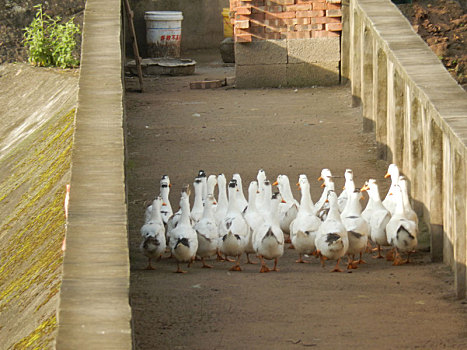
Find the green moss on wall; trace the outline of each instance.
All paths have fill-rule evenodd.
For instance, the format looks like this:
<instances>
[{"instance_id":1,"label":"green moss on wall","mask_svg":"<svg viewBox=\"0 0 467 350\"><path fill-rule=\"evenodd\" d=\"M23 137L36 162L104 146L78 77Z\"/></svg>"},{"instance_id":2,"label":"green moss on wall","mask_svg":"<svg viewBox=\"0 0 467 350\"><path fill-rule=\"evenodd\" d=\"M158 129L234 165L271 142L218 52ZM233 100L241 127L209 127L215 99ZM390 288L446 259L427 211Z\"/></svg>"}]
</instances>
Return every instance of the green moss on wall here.
<instances>
[{"instance_id":1,"label":"green moss on wall","mask_svg":"<svg viewBox=\"0 0 467 350\"><path fill-rule=\"evenodd\" d=\"M46 349L52 347L56 329L56 315L58 304L58 294L61 282L63 256L61 247L65 232L65 217L64 210L65 186L70 180L71 154L73 139L75 109L63 115L55 116L42 127L22 142L0 163L3 173L0 178L0 325L9 320L10 325L0 328L0 339L16 339L16 344L9 344L6 348L21 349ZM26 327L19 329L10 321L14 319L20 326L22 321L28 320Z\"/></svg>"}]
</instances>

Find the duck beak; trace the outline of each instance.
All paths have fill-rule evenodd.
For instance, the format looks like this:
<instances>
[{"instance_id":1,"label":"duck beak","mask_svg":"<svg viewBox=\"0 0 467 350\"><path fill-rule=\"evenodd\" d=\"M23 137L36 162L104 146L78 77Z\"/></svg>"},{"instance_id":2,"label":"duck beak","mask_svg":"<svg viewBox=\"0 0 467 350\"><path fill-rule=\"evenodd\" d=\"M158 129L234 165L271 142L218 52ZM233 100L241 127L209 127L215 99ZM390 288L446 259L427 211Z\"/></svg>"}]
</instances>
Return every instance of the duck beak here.
<instances>
[{"instance_id":1,"label":"duck beak","mask_svg":"<svg viewBox=\"0 0 467 350\"><path fill-rule=\"evenodd\" d=\"M282 198L281 203L285 203L287 202L283 199Z\"/></svg>"},{"instance_id":2,"label":"duck beak","mask_svg":"<svg viewBox=\"0 0 467 350\"><path fill-rule=\"evenodd\" d=\"M162 206L166 206L168 205L164 202L163 201Z\"/></svg>"},{"instance_id":3,"label":"duck beak","mask_svg":"<svg viewBox=\"0 0 467 350\"><path fill-rule=\"evenodd\" d=\"M365 185L359 190L362 191L366 191L370 188L366 185Z\"/></svg>"},{"instance_id":4,"label":"duck beak","mask_svg":"<svg viewBox=\"0 0 467 350\"><path fill-rule=\"evenodd\" d=\"M278 185L278 181L276 181L271 185L273 186L277 186Z\"/></svg>"},{"instance_id":5,"label":"duck beak","mask_svg":"<svg viewBox=\"0 0 467 350\"><path fill-rule=\"evenodd\" d=\"M217 205L217 202L215 201L213 201L213 205Z\"/></svg>"},{"instance_id":6,"label":"duck beak","mask_svg":"<svg viewBox=\"0 0 467 350\"><path fill-rule=\"evenodd\" d=\"M345 190L345 186L343 186L343 190Z\"/></svg>"},{"instance_id":7,"label":"duck beak","mask_svg":"<svg viewBox=\"0 0 467 350\"><path fill-rule=\"evenodd\" d=\"M390 174L388 173L386 173L384 177L385 178L391 177L390 176Z\"/></svg>"},{"instance_id":8,"label":"duck beak","mask_svg":"<svg viewBox=\"0 0 467 350\"><path fill-rule=\"evenodd\" d=\"M172 184L170 182L169 187L172 187Z\"/></svg>"},{"instance_id":9,"label":"duck beak","mask_svg":"<svg viewBox=\"0 0 467 350\"><path fill-rule=\"evenodd\" d=\"M325 183L322 183L320 187L323 188L325 187Z\"/></svg>"},{"instance_id":10,"label":"duck beak","mask_svg":"<svg viewBox=\"0 0 467 350\"><path fill-rule=\"evenodd\" d=\"M323 179L321 176L316 180L320 181L324 180Z\"/></svg>"}]
</instances>

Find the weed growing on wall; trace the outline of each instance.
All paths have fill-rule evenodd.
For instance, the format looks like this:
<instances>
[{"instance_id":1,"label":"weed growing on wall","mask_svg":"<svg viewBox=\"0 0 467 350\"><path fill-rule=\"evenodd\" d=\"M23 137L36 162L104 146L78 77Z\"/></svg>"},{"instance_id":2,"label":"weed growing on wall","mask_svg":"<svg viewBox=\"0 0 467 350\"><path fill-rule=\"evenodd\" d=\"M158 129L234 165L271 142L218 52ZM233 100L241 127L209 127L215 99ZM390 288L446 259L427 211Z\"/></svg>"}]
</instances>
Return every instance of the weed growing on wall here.
<instances>
[{"instance_id":1,"label":"weed growing on wall","mask_svg":"<svg viewBox=\"0 0 467 350\"><path fill-rule=\"evenodd\" d=\"M29 26L25 28L24 38L23 42L29 53L28 61L35 65L47 67L50 66L55 66L63 68L75 67L79 65L79 61L73 56L73 51L76 46L75 36L81 33L79 26L75 25L72 17L67 23L60 23L61 17L52 18L43 12L42 5L36 5L37 11L35 17Z\"/></svg>"}]
</instances>

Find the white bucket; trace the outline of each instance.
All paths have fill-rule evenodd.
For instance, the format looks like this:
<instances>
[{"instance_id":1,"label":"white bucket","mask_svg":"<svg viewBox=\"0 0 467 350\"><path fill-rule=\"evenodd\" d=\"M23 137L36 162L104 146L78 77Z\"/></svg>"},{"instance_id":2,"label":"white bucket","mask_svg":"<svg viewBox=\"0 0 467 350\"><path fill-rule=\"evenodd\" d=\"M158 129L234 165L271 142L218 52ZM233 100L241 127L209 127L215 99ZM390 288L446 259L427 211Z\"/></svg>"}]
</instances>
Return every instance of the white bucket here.
<instances>
[{"instance_id":1,"label":"white bucket","mask_svg":"<svg viewBox=\"0 0 467 350\"><path fill-rule=\"evenodd\" d=\"M148 56L153 58L162 57L172 57L176 58L180 57L181 29L181 22L183 18L182 12L178 11L149 11L145 13L144 18L146 22L146 35L148 50Z\"/></svg>"}]
</instances>

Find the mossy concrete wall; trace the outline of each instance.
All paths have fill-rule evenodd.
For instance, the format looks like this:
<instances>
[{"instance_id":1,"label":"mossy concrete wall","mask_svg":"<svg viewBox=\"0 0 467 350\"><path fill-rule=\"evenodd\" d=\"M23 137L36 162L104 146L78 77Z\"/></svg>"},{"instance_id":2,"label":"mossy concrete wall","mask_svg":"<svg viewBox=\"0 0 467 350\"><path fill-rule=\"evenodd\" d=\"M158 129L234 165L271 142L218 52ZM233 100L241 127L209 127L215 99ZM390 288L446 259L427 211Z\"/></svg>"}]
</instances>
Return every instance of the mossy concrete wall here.
<instances>
[{"instance_id":1,"label":"mossy concrete wall","mask_svg":"<svg viewBox=\"0 0 467 350\"><path fill-rule=\"evenodd\" d=\"M342 75L350 80L354 105L362 104L364 117L363 130L375 133L381 157L398 165L411 182L413 206L428 227L433 261L442 260L452 267L455 274L456 292L459 298L465 298L467 286L466 253L467 222L466 217L467 204L466 199L467 94L448 73L439 60L420 37L415 33L410 24L390 0L345 0L343 4L344 27L342 45Z\"/></svg>"},{"instance_id":2,"label":"mossy concrete wall","mask_svg":"<svg viewBox=\"0 0 467 350\"><path fill-rule=\"evenodd\" d=\"M53 348L57 327L58 294L61 286L63 254L61 247L65 232L65 215L64 211L65 185L70 181L71 153L73 140L75 109L77 97L77 73L55 69L35 68L22 64L0 66L0 262L0 349L44 349Z\"/></svg>"}]
</instances>

